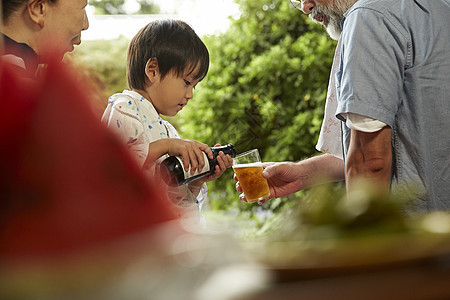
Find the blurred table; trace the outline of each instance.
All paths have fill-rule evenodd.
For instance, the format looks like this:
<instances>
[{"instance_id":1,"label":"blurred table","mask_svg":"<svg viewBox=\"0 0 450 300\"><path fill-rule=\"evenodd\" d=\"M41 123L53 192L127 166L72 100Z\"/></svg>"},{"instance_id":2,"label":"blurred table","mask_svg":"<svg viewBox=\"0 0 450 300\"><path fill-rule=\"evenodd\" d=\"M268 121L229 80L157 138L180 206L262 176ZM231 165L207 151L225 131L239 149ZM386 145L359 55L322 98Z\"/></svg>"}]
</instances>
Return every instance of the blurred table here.
<instances>
[{"instance_id":1,"label":"blurred table","mask_svg":"<svg viewBox=\"0 0 450 300\"><path fill-rule=\"evenodd\" d=\"M366 300L375 299L393 299L397 300L408 299L450 299L450 254L429 258L412 262L362 268L319 270L298 270L294 269L272 270L271 273L275 276L273 282L265 288L249 294L236 296L233 300L270 300L281 299L285 300L296 299L362 299Z\"/></svg>"}]
</instances>

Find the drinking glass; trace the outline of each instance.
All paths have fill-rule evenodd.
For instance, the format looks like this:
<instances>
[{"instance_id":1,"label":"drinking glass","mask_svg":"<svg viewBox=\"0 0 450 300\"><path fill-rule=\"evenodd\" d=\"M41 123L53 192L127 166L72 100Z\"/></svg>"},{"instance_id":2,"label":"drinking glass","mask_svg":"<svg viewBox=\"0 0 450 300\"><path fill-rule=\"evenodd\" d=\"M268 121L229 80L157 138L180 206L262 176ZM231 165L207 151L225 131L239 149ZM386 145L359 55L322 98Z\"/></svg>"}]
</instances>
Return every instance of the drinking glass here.
<instances>
[{"instance_id":1,"label":"drinking glass","mask_svg":"<svg viewBox=\"0 0 450 300\"><path fill-rule=\"evenodd\" d=\"M268 183L266 179L262 176L263 168L258 149L253 149L243 153L236 156L233 160L233 168L238 180L247 200L247 202L251 203L259 201L264 199L270 196L270 192Z\"/></svg>"}]
</instances>

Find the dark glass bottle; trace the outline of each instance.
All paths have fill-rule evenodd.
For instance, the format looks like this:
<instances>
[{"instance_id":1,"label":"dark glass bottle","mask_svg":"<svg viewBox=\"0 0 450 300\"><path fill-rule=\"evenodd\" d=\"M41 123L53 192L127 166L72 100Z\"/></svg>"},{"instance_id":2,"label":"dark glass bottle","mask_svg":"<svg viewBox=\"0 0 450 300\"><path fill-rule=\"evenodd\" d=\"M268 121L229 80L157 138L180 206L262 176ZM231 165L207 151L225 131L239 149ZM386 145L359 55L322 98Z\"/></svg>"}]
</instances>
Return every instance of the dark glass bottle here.
<instances>
[{"instance_id":1,"label":"dark glass bottle","mask_svg":"<svg viewBox=\"0 0 450 300\"><path fill-rule=\"evenodd\" d=\"M216 147L211 147L213 155L213 159L210 159L204 152L204 158L207 162L202 170L198 170L193 174L189 173L191 171L185 172L182 158L178 156L171 156L162 161L160 166L163 179L169 186L177 186L186 184L208 175L213 174L218 163L216 158L221 151L225 154L227 154L234 158L236 156L236 152L235 148L232 144L228 144L228 145Z\"/></svg>"}]
</instances>

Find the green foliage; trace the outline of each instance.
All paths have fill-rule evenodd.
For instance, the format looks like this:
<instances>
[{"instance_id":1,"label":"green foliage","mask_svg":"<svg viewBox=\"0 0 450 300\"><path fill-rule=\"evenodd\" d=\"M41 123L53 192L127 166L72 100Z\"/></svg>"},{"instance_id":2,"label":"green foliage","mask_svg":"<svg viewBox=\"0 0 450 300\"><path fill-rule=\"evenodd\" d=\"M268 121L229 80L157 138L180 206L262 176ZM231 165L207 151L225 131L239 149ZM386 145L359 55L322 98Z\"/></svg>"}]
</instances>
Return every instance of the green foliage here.
<instances>
[{"instance_id":1,"label":"green foliage","mask_svg":"<svg viewBox=\"0 0 450 300\"><path fill-rule=\"evenodd\" d=\"M153 1L149 0L138 0L136 1L140 4L140 8L138 12L135 13L142 14L156 14L160 13L160 9L158 5L154 4Z\"/></svg>"},{"instance_id":2,"label":"green foliage","mask_svg":"<svg viewBox=\"0 0 450 300\"><path fill-rule=\"evenodd\" d=\"M127 14L127 12L124 5L126 1L124 0L94 0L89 3L95 7L95 14L105 14L109 15L116 14ZM139 10L134 13L139 14L157 14L161 11L158 5L154 4L152 0L135 0L140 6Z\"/></svg>"},{"instance_id":3,"label":"green foliage","mask_svg":"<svg viewBox=\"0 0 450 300\"><path fill-rule=\"evenodd\" d=\"M98 14L125 14L126 12L124 7L125 1L126 0L94 0L89 3L95 7L95 13Z\"/></svg>"},{"instance_id":4,"label":"green foliage","mask_svg":"<svg viewBox=\"0 0 450 300\"><path fill-rule=\"evenodd\" d=\"M313 155L322 118L327 85L335 46L335 42L330 39L323 28L311 22L306 15L291 7L289 1L281 0L237 0L241 9L241 17L237 20L233 20L228 32L218 36L208 36L204 40L208 47L211 57L210 71L197 90L178 123L182 136L198 140L211 145L233 143L239 152L258 147L264 161L294 161ZM233 171L229 170L221 178L208 184L212 209L226 209L232 207L244 210L256 209L257 205L243 204L239 202L232 177Z\"/></svg>"},{"instance_id":5,"label":"green foliage","mask_svg":"<svg viewBox=\"0 0 450 300\"><path fill-rule=\"evenodd\" d=\"M129 40L122 36L113 40L83 41L81 45L77 47L74 52L66 55L67 60L76 66L78 70L83 70L86 77L90 79L89 81L95 91L98 93L93 100L103 109L106 107L108 97L115 93L121 92L128 87L126 76L126 56Z\"/></svg>"},{"instance_id":6,"label":"green foliage","mask_svg":"<svg viewBox=\"0 0 450 300\"><path fill-rule=\"evenodd\" d=\"M266 230L265 236L277 241L299 241L329 239L337 239L355 237L365 237L373 235L392 234L414 230L409 223L410 217L404 213L404 207L410 200L403 194L384 194L367 180L361 180L351 192L347 194L344 185L339 186L331 184L317 186L311 189L308 195L289 209L284 210L272 220L272 226ZM260 233L258 237L265 237ZM252 236L257 238L257 233Z\"/></svg>"}]
</instances>

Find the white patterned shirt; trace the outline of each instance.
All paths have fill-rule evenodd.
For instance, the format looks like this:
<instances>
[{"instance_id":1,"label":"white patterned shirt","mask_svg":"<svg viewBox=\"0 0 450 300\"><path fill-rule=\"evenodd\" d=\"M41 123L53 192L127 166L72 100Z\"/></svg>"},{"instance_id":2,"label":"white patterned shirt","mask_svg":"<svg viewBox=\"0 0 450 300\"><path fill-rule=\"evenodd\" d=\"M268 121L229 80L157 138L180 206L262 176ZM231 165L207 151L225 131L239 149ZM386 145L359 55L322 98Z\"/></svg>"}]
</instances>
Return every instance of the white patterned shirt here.
<instances>
[{"instance_id":1,"label":"white patterned shirt","mask_svg":"<svg viewBox=\"0 0 450 300\"><path fill-rule=\"evenodd\" d=\"M318 141L316 145L316 149L324 153L328 153L336 157L343 159L343 150L341 132L341 121L336 117L337 103L336 79L335 78L337 72L340 64L340 47L341 43L339 39L336 49L331 70L327 93L324 116L320 132Z\"/></svg>"},{"instance_id":2,"label":"white patterned shirt","mask_svg":"<svg viewBox=\"0 0 450 300\"><path fill-rule=\"evenodd\" d=\"M140 165L142 166L146 160L151 142L166 138L180 138L175 128L168 122L162 119L150 101L136 92L127 90L122 91L124 92L112 95L109 99L107 107L102 117L102 121L116 133L123 143L127 145ZM207 192L206 184L203 185L199 194L196 198L189 190L187 185L175 188L169 188L169 197L177 206L185 208L198 204L197 211L200 211L203 204L206 198ZM167 157L165 154L159 161Z\"/></svg>"}]
</instances>

